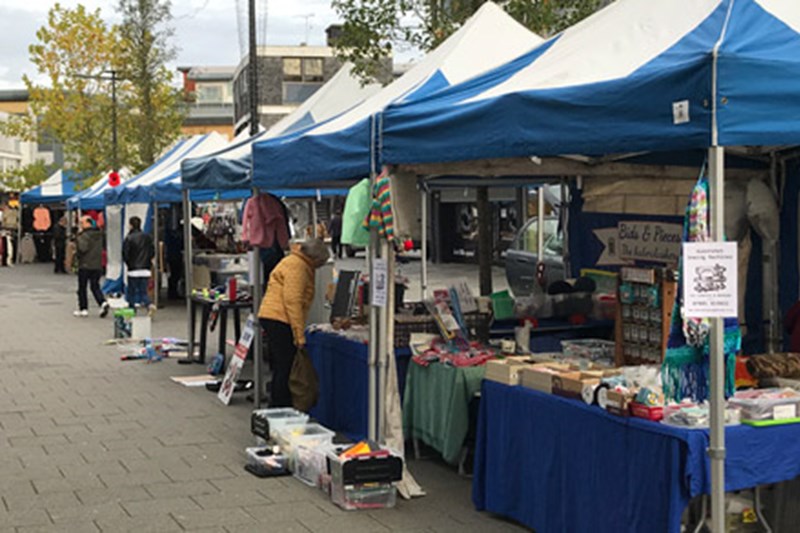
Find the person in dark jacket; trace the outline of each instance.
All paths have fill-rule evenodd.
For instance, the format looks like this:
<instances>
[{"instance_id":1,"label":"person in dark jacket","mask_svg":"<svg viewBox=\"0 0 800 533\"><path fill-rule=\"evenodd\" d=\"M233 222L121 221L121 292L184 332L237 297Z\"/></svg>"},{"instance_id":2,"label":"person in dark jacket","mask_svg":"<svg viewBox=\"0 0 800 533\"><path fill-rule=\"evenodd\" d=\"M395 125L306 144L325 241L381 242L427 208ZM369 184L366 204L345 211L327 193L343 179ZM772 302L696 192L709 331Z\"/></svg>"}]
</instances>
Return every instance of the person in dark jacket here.
<instances>
[{"instance_id":1,"label":"person in dark jacket","mask_svg":"<svg viewBox=\"0 0 800 533\"><path fill-rule=\"evenodd\" d=\"M328 232L331 238L333 253L336 258L341 259L343 251L341 243L342 231L342 215L340 211L337 211L330 219L328 227Z\"/></svg>"},{"instance_id":2,"label":"person in dark jacket","mask_svg":"<svg viewBox=\"0 0 800 533\"><path fill-rule=\"evenodd\" d=\"M99 281L103 273L102 266L102 257L104 245L104 235L96 226L94 221L88 215L81 218L81 229L77 238L76 249L78 268L78 300L79 308L73 314L77 317L88 317L87 283L90 287L93 295L100 309L100 318L107 316L109 306L99 286Z\"/></svg>"},{"instance_id":3,"label":"person in dark jacket","mask_svg":"<svg viewBox=\"0 0 800 533\"><path fill-rule=\"evenodd\" d=\"M141 218L133 216L129 219L130 231L123 243L123 260L127 269L127 278L128 284L127 299L130 307L137 307L141 306L149 308L151 315L154 309L148 296L148 285L151 273L151 264L155 253L153 240L151 236L141 230Z\"/></svg>"},{"instance_id":4,"label":"person in dark jacket","mask_svg":"<svg viewBox=\"0 0 800 533\"><path fill-rule=\"evenodd\" d=\"M67 232L66 228L67 222L66 216L62 216L58 223L54 227L53 231L54 235L53 241L54 245L54 271L56 274L61 273L67 273L65 266L66 247L67 237Z\"/></svg>"}]
</instances>

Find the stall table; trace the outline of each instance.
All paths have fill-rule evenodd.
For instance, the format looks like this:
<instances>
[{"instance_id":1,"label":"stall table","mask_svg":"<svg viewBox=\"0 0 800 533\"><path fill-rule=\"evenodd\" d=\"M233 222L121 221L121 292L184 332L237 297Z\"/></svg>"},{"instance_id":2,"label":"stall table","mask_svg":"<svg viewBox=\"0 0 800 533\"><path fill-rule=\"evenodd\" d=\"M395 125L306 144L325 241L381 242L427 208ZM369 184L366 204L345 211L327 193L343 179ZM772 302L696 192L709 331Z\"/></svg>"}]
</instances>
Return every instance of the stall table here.
<instances>
[{"instance_id":1,"label":"stall table","mask_svg":"<svg viewBox=\"0 0 800 533\"><path fill-rule=\"evenodd\" d=\"M709 442L708 430L676 428L640 419L616 417L594 406L524 388L483 381L473 484L473 500L477 509L512 518L540 532L565 531L622 532L657 531L680 532L681 515L692 497L710 493L710 467L706 452ZM800 474L800 424L761 428L734 426L726 429L726 492L794 479Z\"/></svg>"},{"instance_id":2,"label":"stall table","mask_svg":"<svg viewBox=\"0 0 800 533\"><path fill-rule=\"evenodd\" d=\"M485 366L469 367L455 367L438 363L432 363L426 367L413 363L409 366L403 405L403 425L406 438L419 439L441 453L445 461L451 464L458 462L469 427L469 403L479 390L485 371Z\"/></svg>"},{"instance_id":3,"label":"stall table","mask_svg":"<svg viewBox=\"0 0 800 533\"><path fill-rule=\"evenodd\" d=\"M311 410L310 415L326 427L344 434L354 440L366 439L368 435L368 345L336 334L324 332L311 332L306 335L306 348L318 374L320 387L317 405ZM395 354L399 392L403 392L411 354L409 348L397 348Z\"/></svg>"},{"instance_id":4,"label":"stall table","mask_svg":"<svg viewBox=\"0 0 800 533\"><path fill-rule=\"evenodd\" d=\"M189 353L192 358L195 342L196 316L199 309L201 316L200 325L199 354L195 362L204 364L206 359L206 349L208 328L211 312L215 304L219 304L218 332L218 353L226 354L225 345L227 334L228 311L233 311L235 340L239 340L241 328L241 310L249 311L252 307L252 302L239 300L232 302L226 299L216 300L195 295L190 298L190 326Z\"/></svg>"}]
</instances>

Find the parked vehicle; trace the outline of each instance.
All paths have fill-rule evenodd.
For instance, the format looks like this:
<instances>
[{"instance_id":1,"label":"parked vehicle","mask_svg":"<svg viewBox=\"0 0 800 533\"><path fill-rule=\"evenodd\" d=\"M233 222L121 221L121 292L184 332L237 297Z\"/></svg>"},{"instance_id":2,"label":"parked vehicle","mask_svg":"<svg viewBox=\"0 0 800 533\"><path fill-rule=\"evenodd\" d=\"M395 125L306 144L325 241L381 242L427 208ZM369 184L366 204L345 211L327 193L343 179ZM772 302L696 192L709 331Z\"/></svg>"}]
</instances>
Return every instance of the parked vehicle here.
<instances>
[{"instance_id":1,"label":"parked vehicle","mask_svg":"<svg viewBox=\"0 0 800 533\"><path fill-rule=\"evenodd\" d=\"M527 296L532 294L537 278L537 267L539 260L537 253L538 231L538 218L532 218L519 230L505 256L506 278L511 289L515 296ZM565 279L566 275L563 254L563 235L559 227L559 221L557 217L549 216L544 221L543 262L545 287L552 282Z\"/></svg>"}]
</instances>

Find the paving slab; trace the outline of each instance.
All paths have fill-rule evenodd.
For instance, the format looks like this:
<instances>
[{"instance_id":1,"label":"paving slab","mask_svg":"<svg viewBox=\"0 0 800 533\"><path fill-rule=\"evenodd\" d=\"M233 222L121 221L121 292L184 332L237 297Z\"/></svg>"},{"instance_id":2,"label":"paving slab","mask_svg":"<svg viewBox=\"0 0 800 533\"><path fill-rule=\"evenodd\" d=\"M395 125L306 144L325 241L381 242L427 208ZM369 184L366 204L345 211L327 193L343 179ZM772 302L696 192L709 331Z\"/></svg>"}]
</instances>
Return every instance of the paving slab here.
<instances>
[{"instance_id":1,"label":"paving slab","mask_svg":"<svg viewBox=\"0 0 800 533\"><path fill-rule=\"evenodd\" d=\"M453 468L434 459L410 462L410 468L429 496L408 502L399 500L396 509L352 512L341 511L320 491L290 478L259 479L243 471L244 448L253 444L248 421L253 406L238 394L227 408L203 388L187 388L169 381L170 376L203 374L203 365L180 365L170 358L156 364L120 361L121 348L106 342L114 335L111 319L99 319L93 306L87 319L74 319L76 277L52 275L50 265L29 265L0 269L0 322L3 326L3 341L0 345L0 517L0 532L55 531L142 531L315 532L417 532L524 531L513 524L472 509L470 480L459 476ZM154 336L186 336L185 304L178 302L158 312L152 323ZM460 277L471 268L456 267L437 273L433 268L431 278ZM404 265L403 272L414 280L415 265ZM360 259L349 266L363 266ZM248 362L245 374L253 372Z\"/></svg>"}]
</instances>

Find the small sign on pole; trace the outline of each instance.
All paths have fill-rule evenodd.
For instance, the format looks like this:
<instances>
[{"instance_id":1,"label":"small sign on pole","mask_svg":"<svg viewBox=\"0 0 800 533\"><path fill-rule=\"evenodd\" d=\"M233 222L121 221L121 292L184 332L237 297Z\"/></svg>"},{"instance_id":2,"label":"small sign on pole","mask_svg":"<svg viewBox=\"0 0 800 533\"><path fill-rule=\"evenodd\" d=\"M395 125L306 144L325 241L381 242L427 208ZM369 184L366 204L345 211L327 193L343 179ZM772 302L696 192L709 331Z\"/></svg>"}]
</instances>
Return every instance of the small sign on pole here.
<instances>
[{"instance_id":1,"label":"small sign on pole","mask_svg":"<svg viewBox=\"0 0 800 533\"><path fill-rule=\"evenodd\" d=\"M683 284L683 313L685 317L692 318L736 317L738 313L738 271L737 244L733 242L692 242L683 244L683 268L681 273Z\"/></svg>"},{"instance_id":2,"label":"small sign on pole","mask_svg":"<svg viewBox=\"0 0 800 533\"><path fill-rule=\"evenodd\" d=\"M373 271L374 279L370 280L371 284L370 290L371 294L371 302L374 307L385 307L387 302L388 288L388 277L387 260L380 258L376 258L373 262Z\"/></svg>"}]
</instances>

